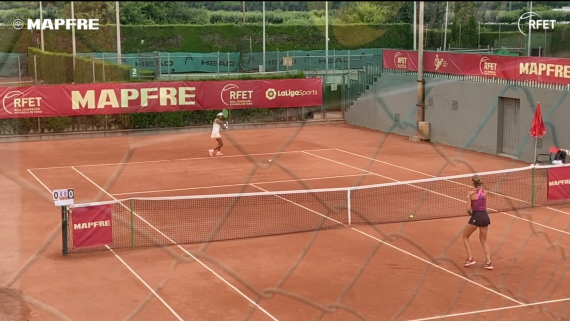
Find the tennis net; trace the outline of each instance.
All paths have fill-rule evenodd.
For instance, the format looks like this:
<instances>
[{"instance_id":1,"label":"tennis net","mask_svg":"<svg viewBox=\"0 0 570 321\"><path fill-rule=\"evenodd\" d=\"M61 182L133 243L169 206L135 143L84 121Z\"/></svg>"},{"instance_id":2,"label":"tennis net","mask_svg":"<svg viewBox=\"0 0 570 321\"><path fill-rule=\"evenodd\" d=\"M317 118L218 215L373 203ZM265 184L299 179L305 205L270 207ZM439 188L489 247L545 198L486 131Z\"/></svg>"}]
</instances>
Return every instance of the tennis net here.
<instances>
[{"instance_id":1,"label":"tennis net","mask_svg":"<svg viewBox=\"0 0 570 321\"><path fill-rule=\"evenodd\" d=\"M466 216L465 207L466 193L472 186L472 174L460 175L346 188L194 196L153 198L136 198L96 203L76 204L67 216L67 244L70 253L101 250L107 247L99 245L78 247L74 244L78 218L77 209L104 206L110 207L112 232L112 241L108 246L112 248L129 248L163 246L228 240L314 231L341 227L354 224L381 224ZM549 206L568 203L569 179L549 183L549 170L555 168L570 174L570 165L555 166L525 167L498 171L479 173L488 195L489 212L504 212L535 206ZM555 188L562 188L565 196L563 200L549 201L547 196L549 184L556 184Z\"/></svg>"}]
</instances>

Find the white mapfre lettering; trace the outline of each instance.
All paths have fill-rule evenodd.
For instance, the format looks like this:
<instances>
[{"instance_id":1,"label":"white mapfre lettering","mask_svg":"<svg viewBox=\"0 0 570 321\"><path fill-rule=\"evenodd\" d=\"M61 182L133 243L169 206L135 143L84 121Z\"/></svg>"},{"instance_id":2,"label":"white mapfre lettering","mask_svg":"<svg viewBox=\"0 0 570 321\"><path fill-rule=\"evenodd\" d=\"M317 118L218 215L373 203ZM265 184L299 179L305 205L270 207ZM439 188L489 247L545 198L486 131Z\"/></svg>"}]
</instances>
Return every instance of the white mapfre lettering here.
<instances>
[{"instance_id":1,"label":"white mapfre lettering","mask_svg":"<svg viewBox=\"0 0 570 321\"><path fill-rule=\"evenodd\" d=\"M107 227L111 226L111 222L110 220L106 220L104 221L96 221L92 222L80 223L74 224L74 230L82 229L86 229L103 227Z\"/></svg>"},{"instance_id":2,"label":"white mapfre lettering","mask_svg":"<svg viewBox=\"0 0 570 321\"><path fill-rule=\"evenodd\" d=\"M566 185L570 185L570 179L564 179L566 180L549 181L549 186L553 186Z\"/></svg>"},{"instance_id":3,"label":"white mapfre lettering","mask_svg":"<svg viewBox=\"0 0 570 321\"><path fill-rule=\"evenodd\" d=\"M529 63L524 63L520 62L519 65L519 70L520 74L535 75L540 75L552 76L558 78L570 78L570 65L560 65L556 64L536 63L535 62Z\"/></svg>"},{"instance_id":4,"label":"white mapfre lettering","mask_svg":"<svg viewBox=\"0 0 570 321\"><path fill-rule=\"evenodd\" d=\"M27 30L59 30L60 28L65 26L65 30L71 30L73 26L76 26L76 29L81 30L99 30L99 19L42 19L44 20L36 19L28 19L27 24Z\"/></svg>"},{"instance_id":5,"label":"white mapfre lettering","mask_svg":"<svg viewBox=\"0 0 570 321\"><path fill-rule=\"evenodd\" d=\"M154 100L158 100L159 106L190 106L196 104L195 97L195 87L181 87L177 88L171 87L164 87L160 88L125 89L116 90L114 89L103 89L98 95L96 90L87 90L84 95L78 91L71 91L72 105L72 110L78 110L83 108L92 109L118 108L141 107L148 107L150 102ZM134 101L140 99L140 104L136 105Z\"/></svg>"}]
</instances>

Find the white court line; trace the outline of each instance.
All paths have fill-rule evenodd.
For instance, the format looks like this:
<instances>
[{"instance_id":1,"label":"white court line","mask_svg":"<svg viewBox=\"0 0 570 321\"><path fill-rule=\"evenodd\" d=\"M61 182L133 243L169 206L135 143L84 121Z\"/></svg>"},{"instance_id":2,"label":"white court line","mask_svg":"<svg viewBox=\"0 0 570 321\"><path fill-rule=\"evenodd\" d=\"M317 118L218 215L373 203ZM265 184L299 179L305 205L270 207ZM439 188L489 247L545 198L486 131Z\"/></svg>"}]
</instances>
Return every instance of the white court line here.
<instances>
[{"instance_id":1,"label":"white court line","mask_svg":"<svg viewBox=\"0 0 570 321\"><path fill-rule=\"evenodd\" d=\"M165 300L156 293L155 290L146 283L143 278L138 275L120 256L112 249L108 246L106 244L106 248L125 266L138 280L144 284L147 288L162 304L166 306L169 310L178 320L183 321L183 320L165 301Z\"/></svg>"},{"instance_id":2,"label":"white court line","mask_svg":"<svg viewBox=\"0 0 570 321\"><path fill-rule=\"evenodd\" d=\"M217 273L189 252L183 247L178 244L173 240L146 220L133 211L134 215L166 239L185 253L199 264L210 272L215 276L221 281L231 288L240 295L257 308L264 313L274 321L280 321L272 315L258 304ZM105 190L81 172L72 166L71 168L81 175L88 181L110 197L116 201L118 200L110 194ZM122 203L120 201L119 204L125 208L130 211L130 209Z\"/></svg>"},{"instance_id":3,"label":"white court line","mask_svg":"<svg viewBox=\"0 0 570 321\"><path fill-rule=\"evenodd\" d=\"M264 153L260 153L244 155L225 155L222 157L198 157L194 158L172 159L161 160L145 161L132 162L122 163L113 163L95 164L79 165L59 166L53 167L33 168L29 170L39 170L60 169L64 169L74 167L78 168L87 167L95 167L112 166L121 165L144 164L168 162L176 162L197 160L212 159L212 160L219 159L232 158L254 156L273 155L282 154L297 153L301 153L305 150L300 150L298 151L288 151L280 152ZM311 150L306 151L318 151L335 150L333 149L315 149Z\"/></svg>"},{"instance_id":4,"label":"white court line","mask_svg":"<svg viewBox=\"0 0 570 321\"><path fill-rule=\"evenodd\" d=\"M182 188L174 189L156 190L135 192L119 193L115 193L111 195L117 196L138 194L155 193L167 192L193 190L200 189L217 188L230 187L250 185L246 183L242 183L240 184L219 185L200 187ZM370 174L364 173L363 174L359 174L345 175L324 177L300 179L302 181L320 180L329 179L340 178L362 176L366 176ZM300 180L294 179L289 180L273 181L259 182L254 183L256 184L270 184L290 182L297 182Z\"/></svg>"},{"instance_id":5,"label":"white court line","mask_svg":"<svg viewBox=\"0 0 570 321\"><path fill-rule=\"evenodd\" d=\"M482 288L493 293L503 297L520 305L524 304L518 301L492 289L478 283L472 280L436 264L393 245L381 240L358 229L349 226L339 221L333 219L329 217L302 205L275 194L269 191L259 187L253 184L249 184L256 188L267 193L272 194L276 197L313 213L326 218L336 223L349 228L361 234L373 239L394 249L424 262L434 267L444 271L460 278L466 281Z\"/></svg>"},{"instance_id":6,"label":"white court line","mask_svg":"<svg viewBox=\"0 0 570 321\"><path fill-rule=\"evenodd\" d=\"M339 149L334 150L352 155L387 165L406 170L427 176L434 178L442 178L418 171L397 165L382 161ZM561 230L539 223L505 212L501 212L488 208L496 212L516 218L542 227L564 233L570 235L570 233L566 231ZM530 204L529 202L497 193L489 191L490 194L493 194L521 202L526 204ZM568 215L570 215L570 213L557 209L550 207L543 207L550 210ZM458 182L443 179L444 180L456 184L468 187L472 187Z\"/></svg>"},{"instance_id":7,"label":"white court line","mask_svg":"<svg viewBox=\"0 0 570 321\"><path fill-rule=\"evenodd\" d=\"M570 298L565 298L563 299L551 300L514 306L510 306L498 308L489 309L473 311L446 315L432 317L424 318L409 320L407 321L420 321L437 320L446 318L477 314L490 312L501 311L511 309L521 308L526 307L530 307L540 305L570 301Z\"/></svg>"},{"instance_id":8,"label":"white court line","mask_svg":"<svg viewBox=\"0 0 570 321\"><path fill-rule=\"evenodd\" d=\"M153 288L148 285L141 276L136 273L120 256L113 251L110 247L106 246L106 247L125 267L142 283L172 314L180 321L184 321L174 310L173 308L168 305L159 294L155 292ZM51 196L52 192L29 168L27 171L47 190Z\"/></svg>"}]
</instances>

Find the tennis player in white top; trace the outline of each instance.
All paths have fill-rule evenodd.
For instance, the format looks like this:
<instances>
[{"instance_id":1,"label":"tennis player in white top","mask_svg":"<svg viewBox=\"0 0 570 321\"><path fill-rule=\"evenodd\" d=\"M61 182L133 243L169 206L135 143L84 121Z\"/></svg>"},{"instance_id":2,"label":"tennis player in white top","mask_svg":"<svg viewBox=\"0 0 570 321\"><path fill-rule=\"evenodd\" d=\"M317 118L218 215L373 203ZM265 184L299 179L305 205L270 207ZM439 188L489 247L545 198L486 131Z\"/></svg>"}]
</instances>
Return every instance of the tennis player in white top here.
<instances>
[{"instance_id":1,"label":"tennis player in white top","mask_svg":"<svg viewBox=\"0 0 570 321\"><path fill-rule=\"evenodd\" d=\"M212 158L213 157L215 152L216 157L217 156L223 156L223 152L222 154L221 149L223 146L223 141L220 132L220 128L221 126L224 130L228 128L228 123L223 121L224 116L223 113L218 113L216 118L214 119L211 137L212 138L216 139L218 143L217 147L209 150L209 154Z\"/></svg>"}]
</instances>

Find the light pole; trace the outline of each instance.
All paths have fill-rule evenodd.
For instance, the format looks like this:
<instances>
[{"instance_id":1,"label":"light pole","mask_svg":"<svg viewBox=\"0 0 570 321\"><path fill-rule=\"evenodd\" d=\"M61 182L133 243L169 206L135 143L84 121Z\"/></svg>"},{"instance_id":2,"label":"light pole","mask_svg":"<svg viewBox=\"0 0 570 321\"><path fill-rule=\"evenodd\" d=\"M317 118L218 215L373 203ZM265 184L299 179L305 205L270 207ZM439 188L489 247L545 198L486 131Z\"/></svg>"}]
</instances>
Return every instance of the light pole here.
<instances>
[{"instance_id":1,"label":"light pole","mask_svg":"<svg viewBox=\"0 0 570 321\"><path fill-rule=\"evenodd\" d=\"M120 22L120 17L119 10L120 12L119 5L119 1L116 1L116 18L117 38L116 40L117 44L117 53L118 65L121 65L121 41Z\"/></svg>"},{"instance_id":2,"label":"light pole","mask_svg":"<svg viewBox=\"0 0 570 321\"><path fill-rule=\"evenodd\" d=\"M266 66L266 25L265 12L266 14L265 5L265 1L263 1L263 41L262 39L263 45L263 70L261 70L259 71L265 72Z\"/></svg>"},{"instance_id":3,"label":"light pole","mask_svg":"<svg viewBox=\"0 0 570 321\"><path fill-rule=\"evenodd\" d=\"M72 24L72 47L73 67L73 71L75 71L75 67L76 49L75 28L75 24ZM74 3L75 2L71 1L71 19L75 19L74 16Z\"/></svg>"},{"instance_id":4,"label":"light pole","mask_svg":"<svg viewBox=\"0 0 570 321\"><path fill-rule=\"evenodd\" d=\"M419 126L419 122L425 121L425 85L423 77L423 68L424 34L425 33L421 32L419 34L418 56L418 60L417 95L417 133L418 137L422 137ZM419 1L419 29L423 31L424 23L424 1Z\"/></svg>"}]
</instances>

